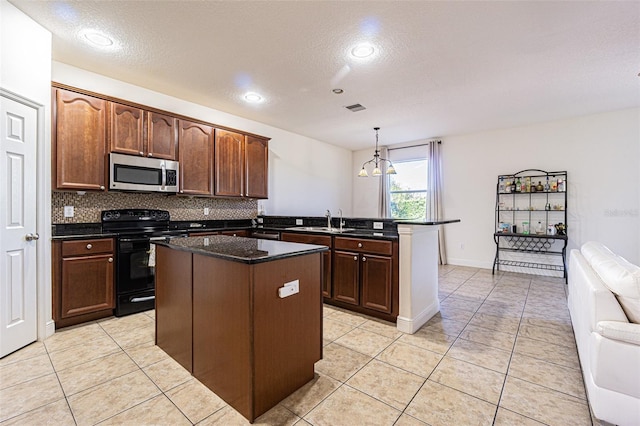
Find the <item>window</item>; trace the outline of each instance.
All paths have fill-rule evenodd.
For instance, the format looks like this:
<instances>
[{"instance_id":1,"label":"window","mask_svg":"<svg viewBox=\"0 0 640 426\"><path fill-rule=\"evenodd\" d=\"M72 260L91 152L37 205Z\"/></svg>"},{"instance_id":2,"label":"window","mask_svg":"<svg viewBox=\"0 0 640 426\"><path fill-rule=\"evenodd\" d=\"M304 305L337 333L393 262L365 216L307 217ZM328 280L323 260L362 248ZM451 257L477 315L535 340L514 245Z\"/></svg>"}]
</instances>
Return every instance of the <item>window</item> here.
<instances>
[{"instance_id":1,"label":"window","mask_svg":"<svg viewBox=\"0 0 640 426\"><path fill-rule=\"evenodd\" d=\"M393 165L397 172L395 175L390 175L390 191L391 217L401 219L417 219L426 220L427 186L427 160L424 158L411 160L394 161Z\"/></svg>"}]
</instances>

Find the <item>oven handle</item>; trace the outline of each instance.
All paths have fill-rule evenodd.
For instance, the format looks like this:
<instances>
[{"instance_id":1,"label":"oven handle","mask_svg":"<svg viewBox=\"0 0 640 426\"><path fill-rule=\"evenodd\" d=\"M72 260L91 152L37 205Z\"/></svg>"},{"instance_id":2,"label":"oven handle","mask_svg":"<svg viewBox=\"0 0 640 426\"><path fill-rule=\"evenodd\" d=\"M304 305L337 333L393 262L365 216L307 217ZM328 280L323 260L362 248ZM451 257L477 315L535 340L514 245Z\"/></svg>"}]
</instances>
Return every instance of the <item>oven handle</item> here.
<instances>
[{"instance_id":1,"label":"oven handle","mask_svg":"<svg viewBox=\"0 0 640 426\"><path fill-rule=\"evenodd\" d=\"M163 188L164 187L166 186L166 165L164 161L163 160L161 164L162 182L161 184Z\"/></svg>"},{"instance_id":2,"label":"oven handle","mask_svg":"<svg viewBox=\"0 0 640 426\"><path fill-rule=\"evenodd\" d=\"M142 302L152 300L156 299L155 298L155 296L147 296L145 297L134 297L130 299L130 302L136 303L137 302Z\"/></svg>"},{"instance_id":3,"label":"oven handle","mask_svg":"<svg viewBox=\"0 0 640 426\"><path fill-rule=\"evenodd\" d=\"M163 236L161 237L151 237L150 236L149 241L165 241L167 240L167 236Z\"/></svg>"}]
</instances>

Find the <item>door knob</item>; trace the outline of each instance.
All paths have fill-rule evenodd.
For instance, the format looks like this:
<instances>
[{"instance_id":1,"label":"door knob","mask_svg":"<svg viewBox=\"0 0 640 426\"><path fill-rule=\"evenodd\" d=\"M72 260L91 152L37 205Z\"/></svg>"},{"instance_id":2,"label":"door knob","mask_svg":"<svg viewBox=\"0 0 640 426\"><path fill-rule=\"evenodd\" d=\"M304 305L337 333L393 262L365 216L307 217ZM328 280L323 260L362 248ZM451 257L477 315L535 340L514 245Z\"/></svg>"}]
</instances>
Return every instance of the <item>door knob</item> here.
<instances>
[{"instance_id":1,"label":"door knob","mask_svg":"<svg viewBox=\"0 0 640 426\"><path fill-rule=\"evenodd\" d=\"M36 233L32 234L30 233L26 235L25 238L26 241L31 241L38 240L39 238L39 234Z\"/></svg>"}]
</instances>

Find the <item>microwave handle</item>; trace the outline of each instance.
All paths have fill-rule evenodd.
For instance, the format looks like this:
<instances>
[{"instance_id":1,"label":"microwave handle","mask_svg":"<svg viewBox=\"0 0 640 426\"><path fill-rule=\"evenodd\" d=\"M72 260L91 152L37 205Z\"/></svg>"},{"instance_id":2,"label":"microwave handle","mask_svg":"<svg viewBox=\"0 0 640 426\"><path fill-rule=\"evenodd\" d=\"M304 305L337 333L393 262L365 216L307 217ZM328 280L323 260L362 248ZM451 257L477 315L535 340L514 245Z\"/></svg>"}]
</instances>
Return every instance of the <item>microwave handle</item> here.
<instances>
[{"instance_id":1,"label":"microwave handle","mask_svg":"<svg viewBox=\"0 0 640 426\"><path fill-rule=\"evenodd\" d=\"M165 187L166 185L166 165L164 161L162 161L161 165L162 183L162 187Z\"/></svg>"}]
</instances>

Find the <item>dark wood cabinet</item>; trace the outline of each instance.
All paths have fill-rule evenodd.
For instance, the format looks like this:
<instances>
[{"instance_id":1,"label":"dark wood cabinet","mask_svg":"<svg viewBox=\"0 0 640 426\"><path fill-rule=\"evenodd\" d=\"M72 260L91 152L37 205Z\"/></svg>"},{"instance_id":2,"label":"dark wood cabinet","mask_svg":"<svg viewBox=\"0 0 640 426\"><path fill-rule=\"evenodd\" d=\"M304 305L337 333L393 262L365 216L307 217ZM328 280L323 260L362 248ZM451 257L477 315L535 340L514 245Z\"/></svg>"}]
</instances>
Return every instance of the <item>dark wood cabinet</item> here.
<instances>
[{"instance_id":1,"label":"dark wood cabinet","mask_svg":"<svg viewBox=\"0 0 640 426\"><path fill-rule=\"evenodd\" d=\"M114 242L111 238L64 241L53 241L53 315L57 328L80 323L112 315L115 304L114 289Z\"/></svg>"},{"instance_id":2,"label":"dark wood cabinet","mask_svg":"<svg viewBox=\"0 0 640 426\"><path fill-rule=\"evenodd\" d=\"M53 159L53 177L54 189L67 190L95 190L104 191L106 187L106 175L105 171L107 142L107 102L102 99L58 88L53 90L53 116L52 125Z\"/></svg>"},{"instance_id":3,"label":"dark wood cabinet","mask_svg":"<svg viewBox=\"0 0 640 426\"><path fill-rule=\"evenodd\" d=\"M238 197L244 196L244 144L245 136L239 133L218 129L215 130L215 195L219 196Z\"/></svg>"},{"instance_id":4,"label":"dark wood cabinet","mask_svg":"<svg viewBox=\"0 0 640 426\"><path fill-rule=\"evenodd\" d=\"M231 230L229 231L221 231L220 234L223 235L229 236L244 237L250 237L250 231L248 230Z\"/></svg>"},{"instance_id":5,"label":"dark wood cabinet","mask_svg":"<svg viewBox=\"0 0 640 426\"><path fill-rule=\"evenodd\" d=\"M331 251L333 245L331 236L321 235L305 234L282 232L280 239L283 241L294 242L308 244L322 245L328 247L330 250L323 253L323 287L322 285L323 298L332 298L332 260Z\"/></svg>"},{"instance_id":6,"label":"dark wood cabinet","mask_svg":"<svg viewBox=\"0 0 640 426\"><path fill-rule=\"evenodd\" d=\"M333 255L334 273L334 291L333 298L334 300L355 305L360 305L360 271L359 254L354 252L350 252L334 251Z\"/></svg>"},{"instance_id":7,"label":"dark wood cabinet","mask_svg":"<svg viewBox=\"0 0 640 426\"><path fill-rule=\"evenodd\" d=\"M179 140L180 184L180 194L189 195L213 195L213 178L212 174L214 157L213 149L214 145L214 131L213 127L185 120L179 120Z\"/></svg>"},{"instance_id":8,"label":"dark wood cabinet","mask_svg":"<svg viewBox=\"0 0 640 426\"><path fill-rule=\"evenodd\" d=\"M110 132L109 136L110 146L110 151L124 154L137 155L144 155L145 148L144 139L144 110L112 102L109 102L110 118Z\"/></svg>"},{"instance_id":9,"label":"dark wood cabinet","mask_svg":"<svg viewBox=\"0 0 640 426\"><path fill-rule=\"evenodd\" d=\"M381 312L390 313L392 309L392 301L391 297L392 291L392 260L390 257L362 254L360 257L361 279L362 294L361 305L366 308L373 309Z\"/></svg>"},{"instance_id":10,"label":"dark wood cabinet","mask_svg":"<svg viewBox=\"0 0 640 426\"><path fill-rule=\"evenodd\" d=\"M153 112L146 112L147 136L147 146L146 148L147 156L152 157L173 160L177 160L177 134L178 122L177 118L164 114Z\"/></svg>"},{"instance_id":11,"label":"dark wood cabinet","mask_svg":"<svg viewBox=\"0 0 640 426\"><path fill-rule=\"evenodd\" d=\"M252 198L263 199L268 198L268 139L247 135L245 142L245 196Z\"/></svg>"}]
</instances>

